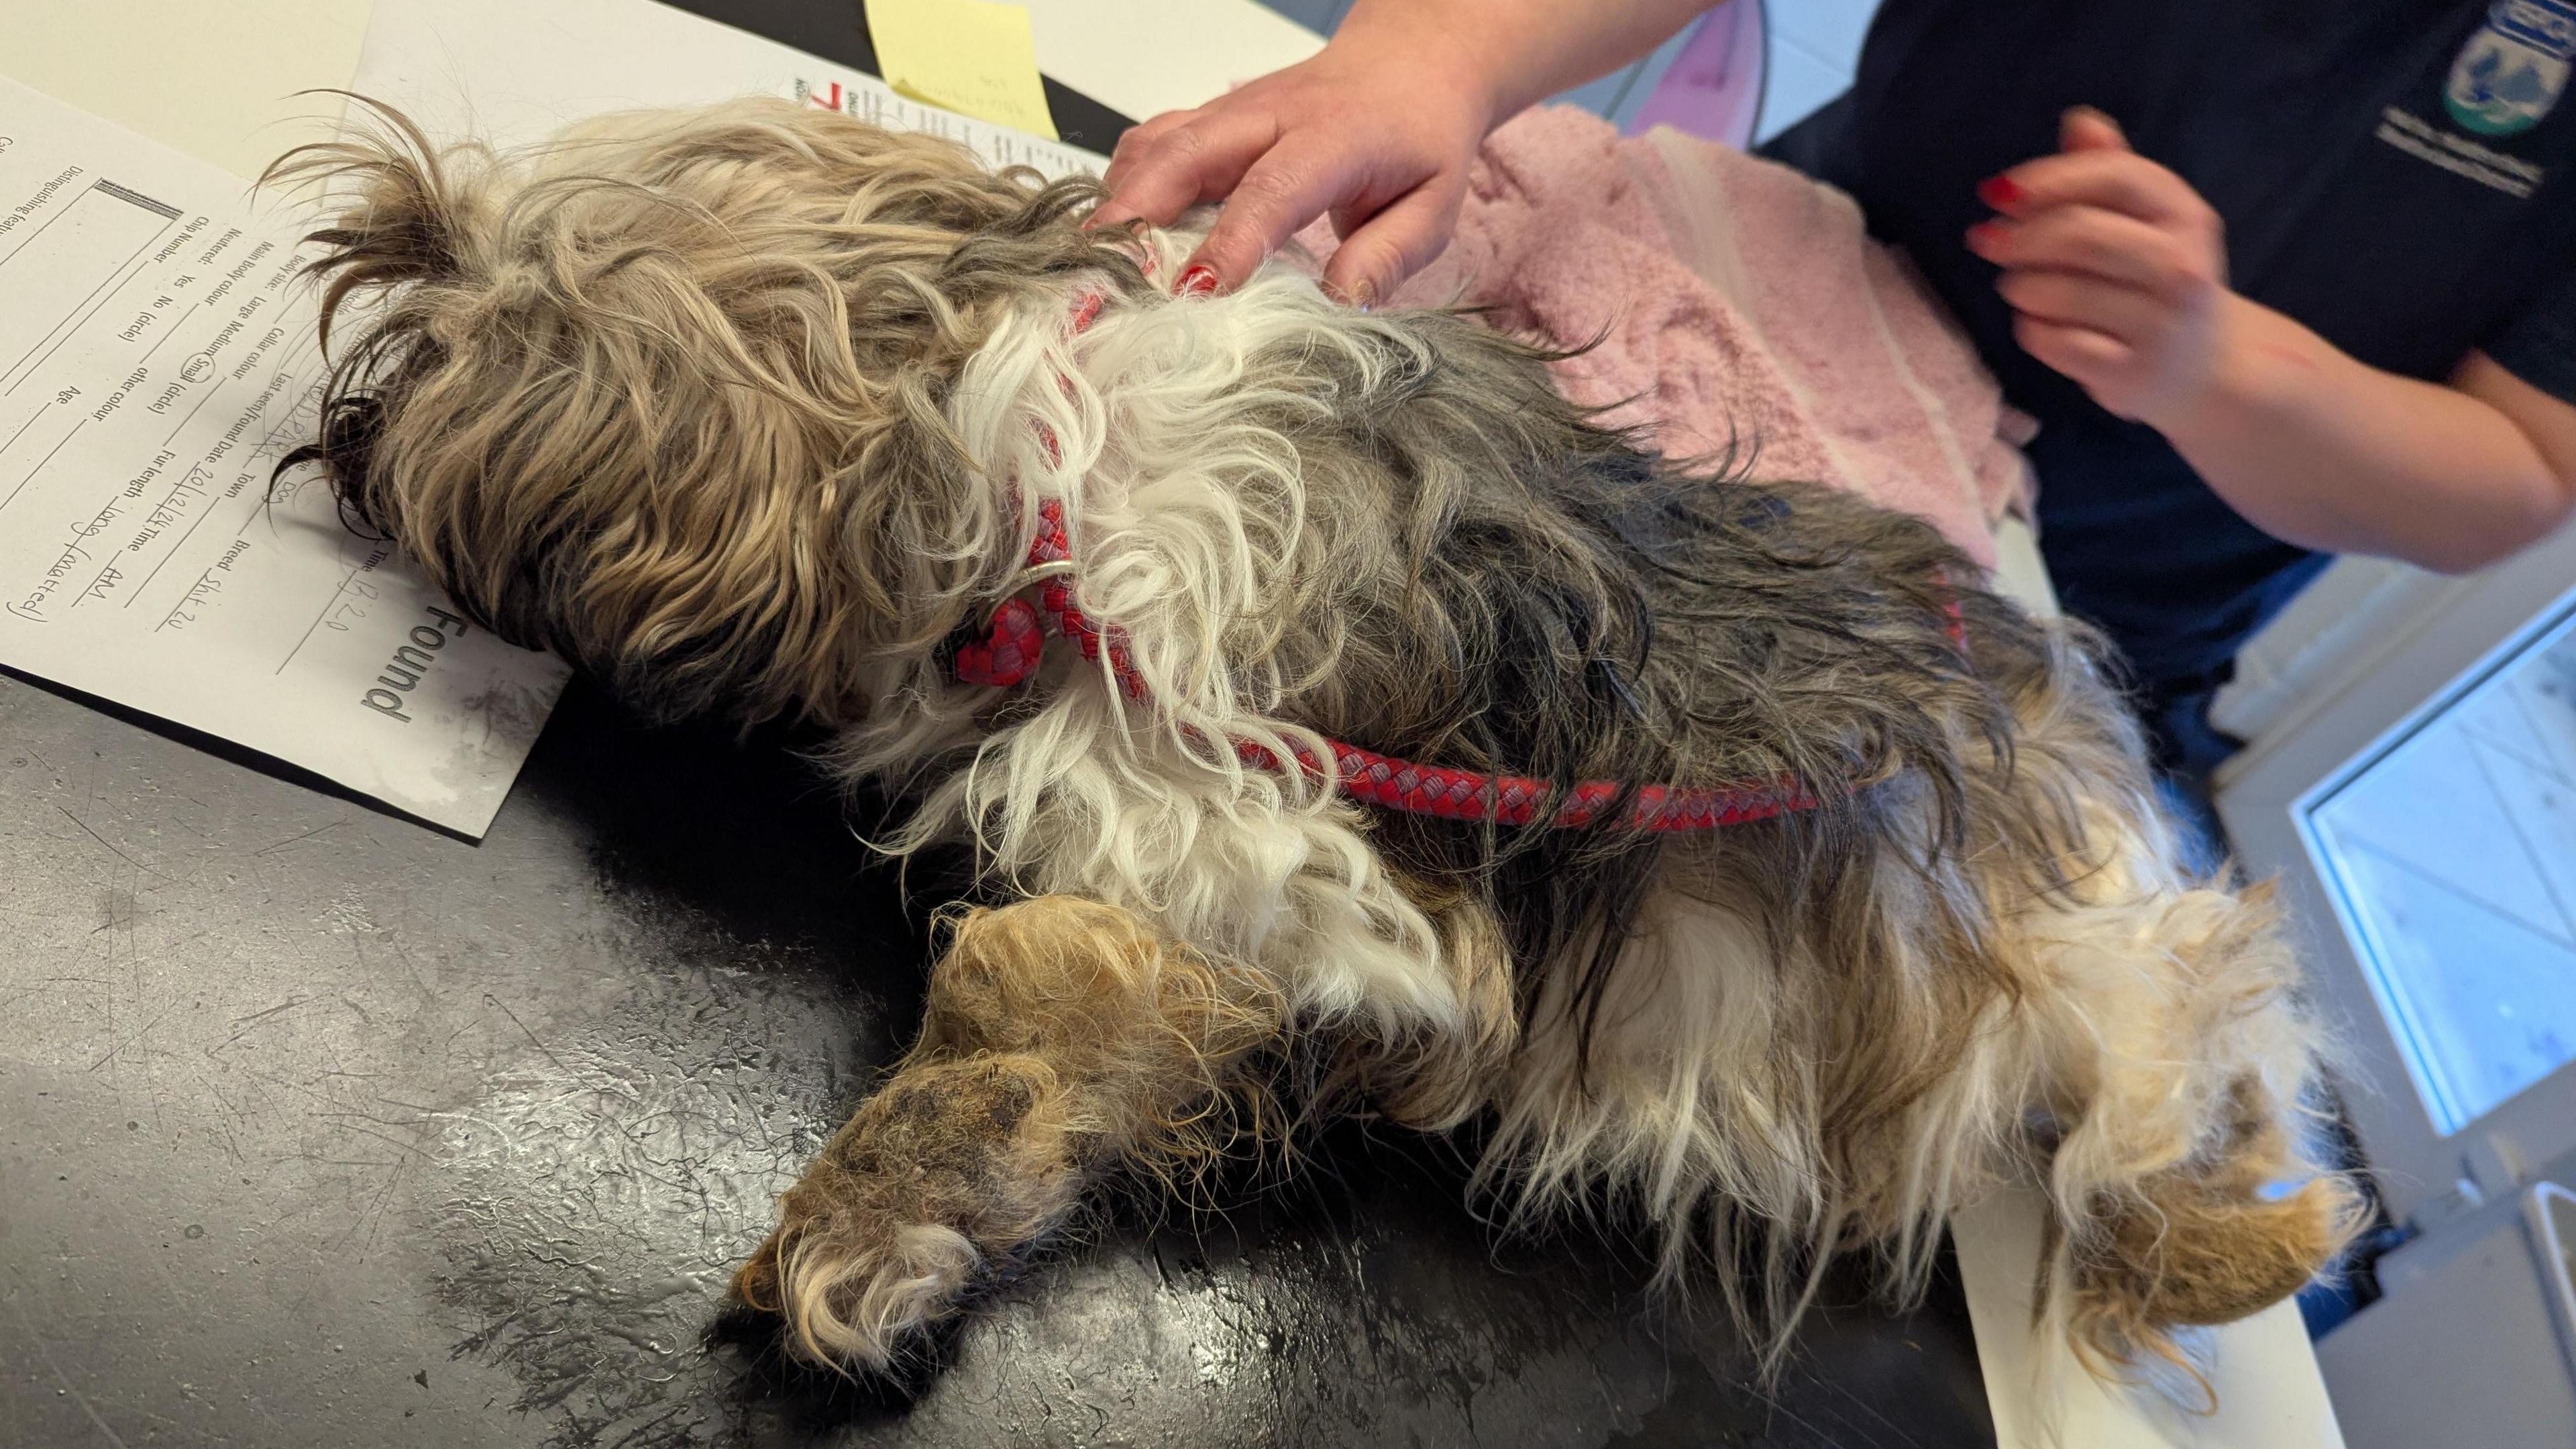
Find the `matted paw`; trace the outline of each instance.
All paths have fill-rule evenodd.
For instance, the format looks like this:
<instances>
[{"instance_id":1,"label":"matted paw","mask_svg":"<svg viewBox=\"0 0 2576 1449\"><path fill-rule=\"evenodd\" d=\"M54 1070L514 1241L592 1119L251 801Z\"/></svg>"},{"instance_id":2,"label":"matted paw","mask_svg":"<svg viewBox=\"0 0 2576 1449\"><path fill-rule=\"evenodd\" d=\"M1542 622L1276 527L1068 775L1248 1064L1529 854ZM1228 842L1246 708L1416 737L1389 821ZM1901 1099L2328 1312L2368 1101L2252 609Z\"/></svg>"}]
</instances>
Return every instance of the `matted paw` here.
<instances>
[{"instance_id":1,"label":"matted paw","mask_svg":"<svg viewBox=\"0 0 2576 1449\"><path fill-rule=\"evenodd\" d=\"M908 1065L860 1109L781 1201L781 1225L737 1275L733 1291L746 1304L786 1319L789 1347L803 1360L833 1368L884 1370L902 1353L904 1338L956 1313L988 1259L1007 1259L1031 1247L1071 1210L1081 1179L1058 1077L1038 1058L1006 1054Z\"/></svg>"},{"instance_id":2,"label":"matted paw","mask_svg":"<svg viewBox=\"0 0 2576 1449\"><path fill-rule=\"evenodd\" d=\"M823 1367L885 1371L895 1362L910 1337L957 1311L983 1259L971 1240L954 1228L932 1223L854 1225L790 1222L774 1232L736 1276L733 1292L747 1305L785 1318L789 1348L800 1358Z\"/></svg>"},{"instance_id":3,"label":"matted paw","mask_svg":"<svg viewBox=\"0 0 2576 1449\"><path fill-rule=\"evenodd\" d=\"M2150 1324L2216 1325L2244 1318L2289 1297L2329 1266L2349 1235L2356 1208L2350 1187L2338 1178L2319 1178L2276 1200L2184 1199L2170 1193L2156 1204L2157 1211L2125 1214L2115 1227L2113 1259L2094 1270L2094 1290Z\"/></svg>"},{"instance_id":4,"label":"matted paw","mask_svg":"<svg viewBox=\"0 0 2576 1449\"><path fill-rule=\"evenodd\" d=\"M2072 1328L2079 1346L2106 1363L2140 1363L2142 1355L2186 1365L2175 1330L2238 1321L2286 1299L2331 1266L2359 1222L2359 1200L2349 1182L2333 1176L2316 1178L2285 1197L2265 1199L2213 1192L2178 1191L2172 1182L2158 1184L2164 1191L2116 1216L2102 1249L2075 1265Z\"/></svg>"}]
</instances>

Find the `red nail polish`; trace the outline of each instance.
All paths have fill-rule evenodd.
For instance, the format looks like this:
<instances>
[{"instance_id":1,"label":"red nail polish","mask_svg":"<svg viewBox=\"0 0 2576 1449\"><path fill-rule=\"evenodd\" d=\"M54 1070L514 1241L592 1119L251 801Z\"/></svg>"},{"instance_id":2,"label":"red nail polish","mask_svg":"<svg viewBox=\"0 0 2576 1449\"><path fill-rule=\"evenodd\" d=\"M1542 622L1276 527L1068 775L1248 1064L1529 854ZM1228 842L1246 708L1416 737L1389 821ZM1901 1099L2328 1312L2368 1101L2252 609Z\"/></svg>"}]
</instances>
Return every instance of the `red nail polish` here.
<instances>
[{"instance_id":1,"label":"red nail polish","mask_svg":"<svg viewBox=\"0 0 2576 1449\"><path fill-rule=\"evenodd\" d=\"M1175 284L1174 291L1175 296L1205 296L1215 292L1219 284L1217 276L1213 269L1203 264L1194 264L1183 271Z\"/></svg>"},{"instance_id":2,"label":"red nail polish","mask_svg":"<svg viewBox=\"0 0 2576 1449\"><path fill-rule=\"evenodd\" d=\"M1988 221L1978 223L1968 228L1966 236L1970 248L1975 251L1992 251L1999 245L2008 233L2008 228L1999 222Z\"/></svg>"},{"instance_id":3,"label":"red nail polish","mask_svg":"<svg viewBox=\"0 0 2576 1449\"><path fill-rule=\"evenodd\" d=\"M2026 193L2022 187L2007 176L1997 175L1980 183L1977 189L1977 196L1984 204L1998 211L2008 210L2025 199Z\"/></svg>"}]
</instances>

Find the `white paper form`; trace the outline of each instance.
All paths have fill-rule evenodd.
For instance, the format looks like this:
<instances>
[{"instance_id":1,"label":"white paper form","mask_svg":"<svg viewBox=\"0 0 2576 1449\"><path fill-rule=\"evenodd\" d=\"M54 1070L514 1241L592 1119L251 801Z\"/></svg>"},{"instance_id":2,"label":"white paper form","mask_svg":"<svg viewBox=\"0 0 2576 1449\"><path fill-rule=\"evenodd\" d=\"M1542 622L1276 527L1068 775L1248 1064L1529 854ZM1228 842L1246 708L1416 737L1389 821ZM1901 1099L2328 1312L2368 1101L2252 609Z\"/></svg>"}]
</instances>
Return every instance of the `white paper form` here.
<instances>
[{"instance_id":1,"label":"white paper form","mask_svg":"<svg viewBox=\"0 0 2576 1449\"><path fill-rule=\"evenodd\" d=\"M380 0L372 15L352 89L361 95L397 106L436 138L476 138L503 147L542 142L571 121L618 110L703 104L746 95L782 96L845 112L890 128L925 131L961 141L991 165L1028 165L1050 177L1103 171L1107 160L1093 153L949 112L899 95L880 81L738 29L647 0L554 0L533 7L522 0Z\"/></svg>"},{"instance_id":2,"label":"white paper form","mask_svg":"<svg viewBox=\"0 0 2576 1449\"><path fill-rule=\"evenodd\" d=\"M2296 1302L2283 1301L2247 1319L2215 1329L2190 1331L2190 1342L2218 1399L2216 1413L2202 1413L2200 1388L2174 1373L2148 1374L2138 1384L2113 1386L2095 1379L2080 1366L2062 1336L2040 1334L2033 1328L2034 1273L2045 1239L2046 1200L2029 1187L2015 1185L1954 1216L1950 1225L2000 1449L2344 1449L2344 1443Z\"/></svg>"},{"instance_id":3,"label":"white paper form","mask_svg":"<svg viewBox=\"0 0 2576 1449\"><path fill-rule=\"evenodd\" d=\"M562 686L564 667L472 627L383 544L352 534L310 468L271 480L279 456L313 436L322 367L311 286L300 273L295 226L255 211L245 182L0 78L0 663L254 748L468 836L485 831Z\"/></svg>"}]
</instances>

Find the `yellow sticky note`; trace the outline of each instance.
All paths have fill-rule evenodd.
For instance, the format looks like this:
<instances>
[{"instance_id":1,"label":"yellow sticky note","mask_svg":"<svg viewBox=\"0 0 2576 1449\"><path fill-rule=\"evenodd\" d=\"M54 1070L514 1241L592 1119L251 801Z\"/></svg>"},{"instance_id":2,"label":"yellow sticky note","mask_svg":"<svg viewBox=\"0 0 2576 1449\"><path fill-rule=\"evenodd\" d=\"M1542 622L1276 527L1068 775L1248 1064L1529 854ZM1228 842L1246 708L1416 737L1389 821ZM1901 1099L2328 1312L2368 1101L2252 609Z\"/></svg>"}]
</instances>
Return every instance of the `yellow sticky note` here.
<instances>
[{"instance_id":1,"label":"yellow sticky note","mask_svg":"<svg viewBox=\"0 0 2576 1449\"><path fill-rule=\"evenodd\" d=\"M1059 139L1041 84L1030 21L1023 6L981 0L866 0L866 18L883 78L896 91L929 104L1054 140Z\"/></svg>"}]
</instances>

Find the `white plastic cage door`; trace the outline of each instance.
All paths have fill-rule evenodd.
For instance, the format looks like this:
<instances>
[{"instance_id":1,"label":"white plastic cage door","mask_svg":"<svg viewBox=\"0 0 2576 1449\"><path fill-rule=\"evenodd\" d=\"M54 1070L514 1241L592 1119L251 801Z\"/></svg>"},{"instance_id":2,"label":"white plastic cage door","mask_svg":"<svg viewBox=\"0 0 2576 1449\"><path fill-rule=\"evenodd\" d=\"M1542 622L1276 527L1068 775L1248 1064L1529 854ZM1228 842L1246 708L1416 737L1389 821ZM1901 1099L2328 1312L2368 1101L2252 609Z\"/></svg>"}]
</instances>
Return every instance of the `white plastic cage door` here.
<instances>
[{"instance_id":1,"label":"white plastic cage door","mask_svg":"<svg viewBox=\"0 0 2576 1449\"><path fill-rule=\"evenodd\" d=\"M2247 874L2279 878L2303 939L2316 995L2334 1012L2350 1049L2340 1085L2389 1209L2400 1219L2445 1217L2476 1202L2516 1192L2576 1150L2576 587L2576 527L2513 560L2426 598L2336 669L2319 671L2315 692L2222 772L2216 801Z\"/></svg>"}]
</instances>

